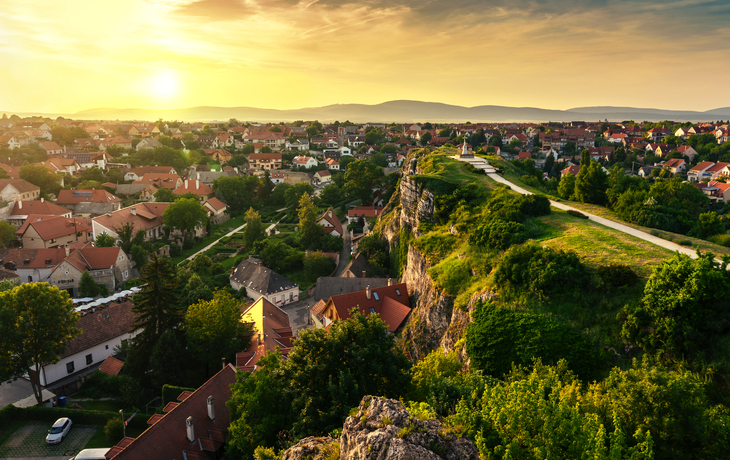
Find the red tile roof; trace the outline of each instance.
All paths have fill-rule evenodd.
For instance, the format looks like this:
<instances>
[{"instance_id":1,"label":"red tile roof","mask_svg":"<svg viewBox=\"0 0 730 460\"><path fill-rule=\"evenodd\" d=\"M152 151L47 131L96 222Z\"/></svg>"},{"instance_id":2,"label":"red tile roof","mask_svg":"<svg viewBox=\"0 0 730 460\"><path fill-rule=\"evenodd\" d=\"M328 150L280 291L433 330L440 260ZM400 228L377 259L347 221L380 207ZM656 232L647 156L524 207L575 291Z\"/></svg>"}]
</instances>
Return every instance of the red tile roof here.
<instances>
[{"instance_id":1,"label":"red tile roof","mask_svg":"<svg viewBox=\"0 0 730 460\"><path fill-rule=\"evenodd\" d=\"M17 201L13 207L10 215L27 215L31 214L38 215L50 215L61 216L66 215L71 216L72 211L68 209L48 201Z\"/></svg>"},{"instance_id":2,"label":"red tile roof","mask_svg":"<svg viewBox=\"0 0 730 460\"><path fill-rule=\"evenodd\" d=\"M92 232L92 227L91 220L80 218L68 218L60 216L41 216L29 215L22 225L18 230L18 234L25 234L28 228L32 227L44 241L48 241L52 239L81 232Z\"/></svg>"},{"instance_id":3,"label":"red tile roof","mask_svg":"<svg viewBox=\"0 0 730 460\"><path fill-rule=\"evenodd\" d=\"M103 373L110 375L118 375L120 371L123 366L124 362L112 356L108 356L104 361L98 370Z\"/></svg>"},{"instance_id":4,"label":"red tile roof","mask_svg":"<svg viewBox=\"0 0 730 460\"><path fill-rule=\"evenodd\" d=\"M694 171L701 172L706 170L714 165L714 163L712 162L703 161L690 169L690 171Z\"/></svg>"},{"instance_id":5,"label":"red tile roof","mask_svg":"<svg viewBox=\"0 0 730 460\"><path fill-rule=\"evenodd\" d=\"M210 458L205 449L215 446L220 447L224 441L230 422L230 413L225 403L231 398L230 386L236 382L236 370L230 363L199 388L189 397L163 416L133 441L127 442L125 447L114 450L112 458L116 460L180 460L184 458L203 458L207 460ZM194 443L189 442L186 436L186 420L189 416L192 420L194 431ZM213 403L215 419L211 421L207 412L207 401L209 396L213 396ZM217 444L213 444L204 439L214 440Z\"/></svg>"},{"instance_id":6,"label":"red tile roof","mask_svg":"<svg viewBox=\"0 0 730 460\"><path fill-rule=\"evenodd\" d=\"M109 307L91 314L82 317L76 322L76 327L82 330L82 334L68 343L64 352L60 357L64 358L83 351L110 340L124 335L130 332L131 328L136 316L132 311L132 301L128 301L123 303L112 303Z\"/></svg>"},{"instance_id":7,"label":"red tile roof","mask_svg":"<svg viewBox=\"0 0 730 460\"><path fill-rule=\"evenodd\" d=\"M332 303L336 309L339 319L345 320L350 317L350 311L354 308L359 309L362 314L378 313L388 327L389 331L394 332L399 327L410 311L407 287L405 283L395 284L395 285L376 288L370 290L370 298L368 298L367 290L334 296L329 299L328 304Z\"/></svg>"},{"instance_id":8,"label":"red tile roof","mask_svg":"<svg viewBox=\"0 0 730 460\"><path fill-rule=\"evenodd\" d=\"M59 264L66 256L64 248L41 248L37 249L0 249L0 264L5 265L12 262L17 266L27 268L46 268L53 267ZM27 260L28 264L23 263Z\"/></svg>"},{"instance_id":9,"label":"red tile roof","mask_svg":"<svg viewBox=\"0 0 730 460\"><path fill-rule=\"evenodd\" d=\"M210 195L214 193L213 189L208 185L198 180L186 180L183 185L174 190L173 194L181 195L187 193L192 193L198 195Z\"/></svg>"},{"instance_id":10,"label":"red tile roof","mask_svg":"<svg viewBox=\"0 0 730 460\"><path fill-rule=\"evenodd\" d=\"M32 184L22 179L0 179L0 191L4 190L8 185L11 185L21 193L30 192L40 191L40 187Z\"/></svg>"},{"instance_id":11,"label":"red tile roof","mask_svg":"<svg viewBox=\"0 0 730 460\"><path fill-rule=\"evenodd\" d=\"M101 203L110 203L121 202L122 200L114 195L104 190L95 190L60 190L56 202L62 205L73 205L84 202Z\"/></svg>"},{"instance_id":12,"label":"red tile roof","mask_svg":"<svg viewBox=\"0 0 730 460\"><path fill-rule=\"evenodd\" d=\"M113 212L111 216L105 215L93 218L98 224L108 229L113 231L114 228L121 228L124 224L128 222L132 223L135 228L135 232L141 230L147 230L164 224L161 217L170 203L161 203L155 202L153 203L142 203ZM136 215L131 214L133 209L136 213Z\"/></svg>"},{"instance_id":13,"label":"red tile roof","mask_svg":"<svg viewBox=\"0 0 730 460\"><path fill-rule=\"evenodd\" d=\"M214 197L213 198L209 198L206 202L212 207L216 210L226 209L227 205L218 199Z\"/></svg>"},{"instance_id":14,"label":"red tile roof","mask_svg":"<svg viewBox=\"0 0 730 460\"><path fill-rule=\"evenodd\" d=\"M348 211L348 217L357 217L361 216L366 217L377 217L382 213L383 207L367 206L358 206Z\"/></svg>"},{"instance_id":15,"label":"red tile roof","mask_svg":"<svg viewBox=\"0 0 730 460\"><path fill-rule=\"evenodd\" d=\"M245 310L242 316L246 315L261 303L263 315L262 322L264 331L258 331L254 329L251 342L246 352L255 354L247 363L248 367L256 364L259 358L263 356L268 352L272 352L278 347L283 354L285 349L291 347L291 342L285 339L292 338L292 331L289 324L289 320L288 316L285 312L262 296ZM244 360L237 355L237 362Z\"/></svg>"}]
</instances>

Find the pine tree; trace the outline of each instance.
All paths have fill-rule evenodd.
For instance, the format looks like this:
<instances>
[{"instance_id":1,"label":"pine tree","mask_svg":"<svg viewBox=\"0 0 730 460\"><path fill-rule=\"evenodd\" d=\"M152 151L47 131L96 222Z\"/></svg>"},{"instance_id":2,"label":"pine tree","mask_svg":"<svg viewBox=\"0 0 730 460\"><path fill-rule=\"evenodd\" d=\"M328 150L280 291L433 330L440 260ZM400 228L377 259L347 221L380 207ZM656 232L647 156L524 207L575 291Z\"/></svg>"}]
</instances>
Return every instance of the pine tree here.
<instances>
[{"instance_id":1,"label":"pine tree","mask_svg":"<svg viewBox=\"0 0 730 460\"><path fill-rule=\"evenodd\" d=\"M88 271L84 271L82 275L80 280L78 289L80 296L85 297L93 297L99 294L99 287L95 280L91 276Z\"/></svg>"}]
</instances>

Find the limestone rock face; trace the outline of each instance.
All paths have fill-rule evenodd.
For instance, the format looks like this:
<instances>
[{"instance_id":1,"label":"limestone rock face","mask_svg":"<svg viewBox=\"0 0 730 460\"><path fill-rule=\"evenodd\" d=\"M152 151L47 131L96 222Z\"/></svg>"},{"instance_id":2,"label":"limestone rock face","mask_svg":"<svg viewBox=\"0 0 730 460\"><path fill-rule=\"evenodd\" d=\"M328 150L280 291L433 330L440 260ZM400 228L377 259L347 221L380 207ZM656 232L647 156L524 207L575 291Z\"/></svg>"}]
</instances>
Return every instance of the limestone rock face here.
<instances>
[{"instance_id":1,"label":"limestone rock face","mask_svg":"<svg viewBox=\"0 0 730 460\"><path fill-rule=\"evenodd\" d=\"M329 437L308 437L303 439L293 446L286 450L281 460L294 460L317 459L328 458L327 455L338 448L337 441Z\"/></svg>"},{"instance_id":2,"label":"limestone rock face","mask_svg":"<svg viewBox=\"0 0 730 460\"><path fill-rule=\"evenodd\" d=\"M361 402L356 414L347 418L340 440L340 460L479 460L478 451L471 441L446 432L437 420L421 421L412 416L399 401L379 397L365 396Z\"/></svg>"}]
</instances>

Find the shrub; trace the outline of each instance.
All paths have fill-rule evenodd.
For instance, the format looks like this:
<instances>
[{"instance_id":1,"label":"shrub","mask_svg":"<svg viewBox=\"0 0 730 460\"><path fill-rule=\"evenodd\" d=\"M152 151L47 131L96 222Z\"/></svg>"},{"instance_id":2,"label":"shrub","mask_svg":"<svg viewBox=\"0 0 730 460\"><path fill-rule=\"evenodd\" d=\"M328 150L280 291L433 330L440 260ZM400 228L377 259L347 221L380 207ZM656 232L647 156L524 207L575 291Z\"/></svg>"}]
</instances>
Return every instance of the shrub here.
<instances>
[{"instance_id":1,"label":"shrub","mask_svg":"<svg viewBox=\"0 0 730 460\"><path fill-rule=\"evenodd\" d=\"M583 219L588 219L589 217L582 213L576 210L570 209L566 211L571 216Z\"/></svg>"},{"instance_id":2,"label":"shrub","mask_svg":"<svg viewBox=\"0 0 730 460\"><path fill-rule=\"evenodd\" d=\"M709 237L708 239L712 242L719 245L727 247L730 247L730 235L726 234L720 234Z\"/></svg>"},{"instance_id":3,"label":"shrub","mask_svg":"<svg viewBox=\"0 0 730 460\"><path fill-rule=\"evenodd\" d=\"M108 442L112 445L116 444L123 438L124 434L124 428L123 423L120 417L113 417L107 421L104 427L104 432Z\"/></svg>"},{"instance_id":4,"label":"shrub","mask_svg":"<svg viewBox=\"0 0 730 460\"><path fill-rule=\"evenodd\" d=\"M171 243L170 246L170 256L174 258L179 256L182 254L182 250L181 246L175 243Z\"/></svg>"},{"instance_id":5,"label":"shrub","mask_svg":"<svg viewBox=\"0 0 730 460\"><path fill-rule=\"evenodd\" d=\"M90 377L86 379L80 389L80 393L91 398L114 397L123 397L123 388L132 378L127 375L108 375L97 370L92 373Z\"/></svg>"},{"instance_id":6,"label":"shrub","mask_svg":"<svg viewBox=\"0 0 730 460\"><path fill-rule=\"evenodd\" d=\"M499 219L496 219L489 223L481 225L469 236L469 243L475 245L504 250L515 244L520 244L526 240L524 225L516 222L510 222Z\"/></svg>"},{"instance_id":7,"label":"shrub","mask_svg":"<svg viewBox=\"0 0 730 460\"><path fill-rule=\"evenodd\" d=\"M611 264L599 267L597 271L603 282L612 287L633 286L638 280L638 276L628 264L609 263Z\"/></svg>"},{"instance_id":8,"label":"shrub","mask_svg":"<svg viewBox=\"0 0 730 460\"><path fill-rule=\"evenodd\" d=\"M551 212L549 199L543 195L538 195L532 194L530 195L521 195L515 199L516 204L518 205L521 212L526 216L535 217L550 215Z\"/></svg>"}]
</instances>

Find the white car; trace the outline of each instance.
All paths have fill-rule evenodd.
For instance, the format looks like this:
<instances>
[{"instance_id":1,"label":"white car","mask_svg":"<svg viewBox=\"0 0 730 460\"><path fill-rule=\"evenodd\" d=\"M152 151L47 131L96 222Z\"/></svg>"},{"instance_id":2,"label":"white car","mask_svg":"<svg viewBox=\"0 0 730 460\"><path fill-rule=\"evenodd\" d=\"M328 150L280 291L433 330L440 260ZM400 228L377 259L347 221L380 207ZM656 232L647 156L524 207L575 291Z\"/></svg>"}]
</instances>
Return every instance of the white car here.
<instances>
[{"instance_id":1,"label":"white car","mask_svg":"<svg viewBox=\"0 0 730 460\"><path fill-rule=\"evenodd\" d=\"M63 417L59 419L54 423L52 427L48 432L46 439L46 443L50 445L59 443L63 440L70 430L72 425L71 419Z\"/></svg>"}]
</instances>

